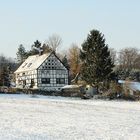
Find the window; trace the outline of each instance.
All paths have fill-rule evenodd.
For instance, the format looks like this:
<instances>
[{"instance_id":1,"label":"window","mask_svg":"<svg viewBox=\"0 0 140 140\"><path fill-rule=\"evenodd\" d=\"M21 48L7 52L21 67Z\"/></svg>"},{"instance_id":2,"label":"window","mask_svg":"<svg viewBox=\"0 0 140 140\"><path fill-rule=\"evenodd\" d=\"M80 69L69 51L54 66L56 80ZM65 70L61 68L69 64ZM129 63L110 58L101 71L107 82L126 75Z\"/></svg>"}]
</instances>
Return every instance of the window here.
<instances>
[{"instance_id":1,"label":"window","mask_svg":"<svg viewBox=\"0 0 140 140\"><path fill-rule=\"evenodd\" d=\"M50 78L42 78L41 81L42 84L50 84Z\"/></svg>"},{"instance_id":2,"label":"window","mask_svg":"<svg viewBox=\"0 0 140 140\"><path fill-rule=\"evenodd\" d=\"M56 78L56 84L65 84L65 79L63 78Z\"/></svg>"},{"instance_id":3,"label":"window","mask_svg":"<svg viewBox=\"0 0 140 140\"><path fill-rule=\"evenodd\" d=\"M26 85L26 80L23 80L23 89Z\"/></svg>"},{"instance_id":4,"label":"window","mask_svg":"<svg viewBox=\"0 0 140 140\"><path fill-rule=\"evenodd\" d=\"M32 64L33 63L29 63L27 67L30 67Z\"/></svg>"},{"instance_id":5,"label":"window","mask_svg":"<svg viewBox=\"0 0 140 140\"><path fill-rule=\"evenodd\" d=\"M34 84L35 86L34 79L31 79L31 83L30 88L33 88Z\"/></svg>"},{"instance_id":6,"label":"window","mask_svg":"<svg viewBox=\"0 0 140 140\"><path fill-rule=\"evenodd\" d=\"M23 68L28 64L26 63L21 67Z\"/></svg>"}]
</instances>

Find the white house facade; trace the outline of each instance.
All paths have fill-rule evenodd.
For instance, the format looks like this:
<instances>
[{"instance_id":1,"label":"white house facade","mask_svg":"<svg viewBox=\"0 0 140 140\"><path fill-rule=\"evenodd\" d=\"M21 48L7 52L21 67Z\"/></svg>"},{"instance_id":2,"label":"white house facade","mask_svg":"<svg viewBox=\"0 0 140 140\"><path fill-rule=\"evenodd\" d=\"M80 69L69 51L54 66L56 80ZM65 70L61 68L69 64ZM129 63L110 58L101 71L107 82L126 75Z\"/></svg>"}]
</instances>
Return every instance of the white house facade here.
<instances>
[{"instance_id":1,"label":"white house facade","mask_svg":"<svg viewBox=\"0 0 140 140\"><path fill-rule=\"evenodd\" d=\"M61 61L56 55L55 53L48 53L46 54L29 56L21 65L15 72L16 78L16 87L19 88L24 88L26 87L31 88L44 90L51 91L56 91L60 90L63 86L68 85L69 70L68 72L68 70Z\"/></svg>"}]
</instances>

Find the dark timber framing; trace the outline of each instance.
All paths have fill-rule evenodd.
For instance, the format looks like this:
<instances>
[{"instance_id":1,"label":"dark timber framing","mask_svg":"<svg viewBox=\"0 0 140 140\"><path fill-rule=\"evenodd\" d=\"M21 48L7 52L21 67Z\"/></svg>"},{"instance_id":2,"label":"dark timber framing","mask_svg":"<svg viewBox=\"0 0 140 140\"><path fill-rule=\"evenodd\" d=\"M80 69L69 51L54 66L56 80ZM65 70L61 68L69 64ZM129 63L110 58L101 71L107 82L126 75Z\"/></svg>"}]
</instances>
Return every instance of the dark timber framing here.
<instances>
[{"instance_id":1,"label":"dark timber framing","mask_svg":"<svg viewBox=\"0 0 140 140\"><path fill-rule=\"evenodd\" d=\"M33 88L45 90L50 90L48 91L55 90L60 90L62 86L68 85L69 81L69 71L61 61L56 55L56 54L52 52L53 53L49 53L51 54L46 55L46 59L44 54L44 56L31 56L25 60L25 61L19 68L15 73L16 75L16 85L20 87L21 86L22 88L27 86L30 87L31 87L31 82L35 84L34 85ZM36 63L37 60L39 62L36 64L40 63L36 68L32 69L33 66L35 66L34 63ZM51 81L45 83L45 79L49 79ZM33 58L37 58L36 61L33 61ZM32 60L32 62L29 62L29 60ZM41 81L44 79L44 82ZM28 68L25 67L29 66L28 67ZM23 84L27 83L26 84L26 85ZM40 62L39 60L40 58Z\"/></svg>"}]
</instances>

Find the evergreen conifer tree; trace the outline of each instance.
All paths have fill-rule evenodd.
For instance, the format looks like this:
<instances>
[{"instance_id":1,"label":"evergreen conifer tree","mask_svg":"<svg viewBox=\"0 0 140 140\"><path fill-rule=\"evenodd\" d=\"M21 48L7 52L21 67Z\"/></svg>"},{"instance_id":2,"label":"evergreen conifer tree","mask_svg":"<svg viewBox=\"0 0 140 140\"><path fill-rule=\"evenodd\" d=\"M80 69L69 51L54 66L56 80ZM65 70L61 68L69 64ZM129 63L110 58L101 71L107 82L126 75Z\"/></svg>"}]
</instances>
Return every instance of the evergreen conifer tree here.
<instances>
[{"instance_id":1,"label":"evergreen conifer tree","mask_svg":"<svg viewBox=\"0 0 140 140\"><path fill-rule=\"evenodd\" d=\"M30 55L34 55L39 54L39 51L38 51L32 47L39 48L41 48L41 42L37 40L36 40L32 46L30 47L32 48L30 52L28 53L29 57Z\"/></svg>"},{"instance_id":2,"label":"evergreen conifer tree","mask_svg":"<svg viewBox=\"0 0 140 140\"><path fill-rule=\"evenodd\" d=\"M26 53L26 51L23 45L21 44L20 43L18 50L17 54L16 52L18 62L21 63L27 58Z\"/></svg>"},{"instance_id":3,"label":"evergreen conifer tree","mask_svg":"<svg viewBox=\"0 0 140 140\"><path fill-rule=\"evenodd\" d=\"M7 65L3 67L0 73L0 86L8 86L9 88L10 84L9 71L9 67Z\"/></svg>"},{"instance_id":4,"label":"evergreen conifer tree","mask_svg":"<svg viewBox=\"0 0 140 140\"><path fill-rule=\"evenodd\" d=\"M80 57L82 61L81 74L82 79L92 86L96 86L98 92L98 87L99 83L104 81L110 78L114 65L111 59L110 53L108 47L109 46L105 44L105 40L104 35L97 30L92 30L88 35L87 39L82 45L82 49L80 53Z\"/></svg>"}]
</instances>

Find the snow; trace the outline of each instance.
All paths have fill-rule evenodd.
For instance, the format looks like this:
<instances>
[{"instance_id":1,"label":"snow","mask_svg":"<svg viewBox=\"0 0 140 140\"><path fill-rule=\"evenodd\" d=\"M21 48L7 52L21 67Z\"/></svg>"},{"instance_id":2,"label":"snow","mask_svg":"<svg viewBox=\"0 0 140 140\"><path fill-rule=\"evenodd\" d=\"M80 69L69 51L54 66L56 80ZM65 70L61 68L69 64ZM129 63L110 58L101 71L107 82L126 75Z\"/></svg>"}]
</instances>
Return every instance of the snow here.
<instances>
[{"instance_id":1,"label":"snow","mask_svg":"<svg viewBox=\"0 0 140 140\"><path fill-rule=\"evenodd\" d=\"M118 80L118 83L123 84L127 81L122 80Z\"/></svg>"},{"instance_id":2,"label":"snow","mask_svg":"<svg viewBox=\"0 0 140 140\"><path fill-rule=\"evenodd\" d=\"M61 88L64 89L68 89L75 88L79 88L81 86L75 85L67 85Z\"/></svg>"},{"instance_id":3,"label":"snow","mask_svg":"<svg viewBox=\"0 0 140 140\"><path fill-rule=\"evenodd\" d=\"M91 100L82 100L78 98L68 98L62 97L44 96L38 95L33 98L29 95L20 95L0 94L0 140L62 140L140 140L140 102L117 101L113 101Z\"/></svg>"},{"instance_id":4,"label":"snow","mask_svg":"<svg viewBox=\"0 0 140 140\"><path fill-rule=\"evenodd\" d=\"M50 53L48 53L41 55L37 55L29 56L21 65L15 72L16 73L28 71L32 70L36 70L45 60L49 57Z\"/></svg>"},{"instance_id":5,"label":"snow","mask_svg":"<svg viewBox=\"0 0 140 140\"><path fill-rule=\"evenodd\" d=\"M133 82L131 85L131 87L132 89L140 91L140 83L138 82Z\"/></svg>"},{"instance_id":6,"label":"snow","mask_svg":"<svg viewBox=\"0 0 140 140\"><path fill-rule=\"evenodd\" d=\"M131 89L140 91L140 82L134 82L130 81L132 82L129 81L119 80L118 83L123 84L127 83L127 87L128 85Z\"/></svg>"}]
</instances>

